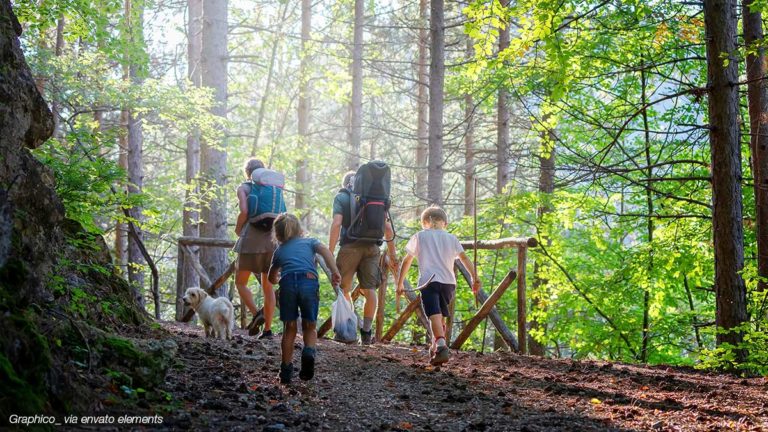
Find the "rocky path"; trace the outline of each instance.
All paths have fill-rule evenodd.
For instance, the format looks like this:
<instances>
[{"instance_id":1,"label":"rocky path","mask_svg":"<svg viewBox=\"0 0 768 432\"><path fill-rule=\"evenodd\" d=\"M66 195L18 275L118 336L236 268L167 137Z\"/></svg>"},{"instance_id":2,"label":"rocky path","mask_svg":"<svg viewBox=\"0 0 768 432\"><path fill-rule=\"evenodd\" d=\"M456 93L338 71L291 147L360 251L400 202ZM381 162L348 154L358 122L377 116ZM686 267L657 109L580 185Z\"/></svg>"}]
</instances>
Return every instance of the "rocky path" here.
<instances>
[{"instance_id":1,"label":"rocky path","mask_svg":"<svg viewBox=\"0 0 768 432\"><path fill-rule=\"evenodd\" d=\"M165 418L163 427L178 430L308 430L356 431L365 430L504 431L509 430L532 431L568 430L579 431L667 430L676 431L721 430L768 431L768 380L761 378L747 379L676 368L541 359L504 353L499 354L455 353L448 365L438 370L426 365L426 350L400 345L349 346L326 340L320 342L316 378L309 383L295 379L290 386L280 386L276 377L279 364L279 340L259 341L240 333L230 342L202 339L201 329L168 323L163 326L171 332L179 345L179 365L170 372L162 389L173 396L175 407Z\"/></svg>"}]
</instances>

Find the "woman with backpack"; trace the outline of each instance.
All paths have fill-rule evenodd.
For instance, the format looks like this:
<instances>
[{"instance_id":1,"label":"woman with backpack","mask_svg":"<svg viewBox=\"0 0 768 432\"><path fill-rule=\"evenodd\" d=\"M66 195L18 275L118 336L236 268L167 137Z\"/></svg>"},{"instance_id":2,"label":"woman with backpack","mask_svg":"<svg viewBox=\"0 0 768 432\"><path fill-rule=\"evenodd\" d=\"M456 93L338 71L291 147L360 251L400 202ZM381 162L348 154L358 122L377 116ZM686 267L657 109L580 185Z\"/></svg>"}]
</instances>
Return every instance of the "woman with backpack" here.
<instances>
[{"instance_id":1,"label":"woman with backpack","mask_svg":"<svg viewBox=\"0 0 768 432\"><path fill-rule=\"evenodd\" d=\"M244 167L246 181L237 188L237 194L240 212L238 216L235 228L235 232L239 237L233 251L238 253L236 265L235 283L240 297L250 312L255 316L258 311L251 292L247 286L251 273L261 277L261 284L264 296L264 309L263 313L265 321L263 330L257 338L262 339L271 339L273 335L271 330L271 326L276 304L273 286L268 279L268 272L275 246L273 242L272 230L249 223L248 197L253 186L250 181L253 171L264 167L263 161L253 158L247 161Z\"/></svg>"}]
</instances>

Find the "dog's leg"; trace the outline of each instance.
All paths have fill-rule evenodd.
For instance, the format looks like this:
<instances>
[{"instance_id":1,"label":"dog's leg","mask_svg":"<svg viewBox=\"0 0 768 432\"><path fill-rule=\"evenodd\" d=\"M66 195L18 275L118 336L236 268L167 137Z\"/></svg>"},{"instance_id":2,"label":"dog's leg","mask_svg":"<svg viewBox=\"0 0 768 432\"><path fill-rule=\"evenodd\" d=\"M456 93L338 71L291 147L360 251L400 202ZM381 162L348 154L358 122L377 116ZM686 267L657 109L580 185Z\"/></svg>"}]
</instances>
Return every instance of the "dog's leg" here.
<instances>
[{"instance_id":1,"label":"dog's leg","mask_svg":"<svg viewBox=\"0 0 768 432\"><path fill-rule=\"evenodd\" d=\"M203 323L204 327L204 330L206 338L208 338L212 337L212 335L213 331L212 326L206 323Z\"/></svg>"}]
</instances>

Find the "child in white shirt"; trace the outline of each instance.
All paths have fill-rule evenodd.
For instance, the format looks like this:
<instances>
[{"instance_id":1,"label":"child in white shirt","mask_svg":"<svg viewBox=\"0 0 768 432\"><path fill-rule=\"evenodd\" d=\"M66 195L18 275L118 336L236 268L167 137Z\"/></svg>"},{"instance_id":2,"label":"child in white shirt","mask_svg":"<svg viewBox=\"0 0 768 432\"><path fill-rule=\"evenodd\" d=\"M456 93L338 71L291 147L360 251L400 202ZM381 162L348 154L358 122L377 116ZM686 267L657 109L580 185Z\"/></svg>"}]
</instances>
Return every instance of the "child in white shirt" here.
<instances>
[{"instance_id":1,"label":"child in white shirt","mask_svg":"<svg viewBox=\"0 0 768 432\"><path fill-rule=\"evenodd\" d=\"M439 365L448 361L450 354L445 338L445 320L450 318L449 305L455 293L456 279L453 270L454 260L458 257L472 275L472 289L475 295L481 286L476 270L465 253L456 236L445 231L448 221L444 210L436 206L431 206L421 213L421 222L423 230L413 235L406 246L407 255L402 262L398 280L398 292L404 291L404 281L414 257L419 260L419 275L418 288L421 292L422 305L425 313L429 318L433 336L430 364Z\"/></svg>"}]
</instances>

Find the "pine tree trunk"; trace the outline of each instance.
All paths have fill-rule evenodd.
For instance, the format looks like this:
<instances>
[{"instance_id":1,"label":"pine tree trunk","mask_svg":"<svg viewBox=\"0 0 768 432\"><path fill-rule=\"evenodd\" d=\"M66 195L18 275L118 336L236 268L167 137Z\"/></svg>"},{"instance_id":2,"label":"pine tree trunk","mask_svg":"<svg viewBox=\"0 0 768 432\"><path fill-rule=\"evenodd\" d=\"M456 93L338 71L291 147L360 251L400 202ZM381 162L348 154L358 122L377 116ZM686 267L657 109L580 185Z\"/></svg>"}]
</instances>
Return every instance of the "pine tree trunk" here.
<instances>
[{"instance_id":1,"label":"pine tree trunk","mask_svg":"<svg viewBox=\"0 0 768 432\"><path fill-rule=\"evenodd\" d=\"M213 90L216 104L211 110L212 114L223 118L227 117L227 57L228 7L227 0L204 0L203 6L202 47L201 51L202 85ZM209 197L203 205L201 211L201 236L208 238L227 239L228 235L227 229L226 194L233 192L225 189L227 174L227 158L225 142L211 143L201 140L201 175ZM218 278L228 267L226 248L201 248L201 263L211 280ZM228 288L226 282L219 290L220 295L226 295Z\"/></svg>"},{"instance_id":2,"label":"pine tree trunk","mask_svg":"<svg viewBox=\"0 0 768 432\"><path fill-rule=\"evenodd\" d=\"M476 198L474 191L474 130L474 101L471 92L464 95L464 116L467 124L464 138L465 148L464 197L464 216L472 216ZM473 42L471 38L467 38L466 47L466 57L468 61L474 58Z\"/></svg>"},{"instance_id":3,"label":"pine tree trunk","mask_svg":"<svg viewBox=\"0 0 768 432\"><path fill-rule=\"evenodd\" d=\"M305 227L309 228L310 220L310 211L302 211L307 207L306 200L306 192L310 187L309 182L308 163L305 157L310 146L309 125L310 106L309 93L309 65L310 59L308 50L311 30L311 0L302 0L301 19L301 41L300 84L298 110L298 131L300 143L300 153L301 157L297 162L296 183L297 193L295 197L295 208L301 213Z\"/></svg>"},{"instance_id":4,"label":"pine tree trunk","mask_svg":"<svg viewBox=\"0 0 768 432\"><path fill-rule=\"evenodd\" d=\"M183 235L189 237L199 237L200 233L199 224L199 209L196 200L199 194L198 176L200 171L200 136L199 131L194 131L187 136L185 181L187 186L185 193L185 200L183 212ZM188 0L188 25L187 29L188 41L188 78L194 87L201 87L201 61L203 0ZM185 265L184 270L184 288L200 286L199 276L191 265ZM189 248L199 258L199 247L193 246Z\"/></svg>"},{"instance_id":5,"label":"pine tree trunk","mask_svg":"<svg viewBox=\"0 0 768 432\"><path fill-rule=\"evenodd\" d=\"M348 169L353 170L357 169L360 163L360 157L362 133L362 66L364 10L364 0L354 0L354 18L353 41L352 64L352 91L350 105L350 123L349 144Z\"/></svg>"},{"instance_id":6,"label":"pine tree trunk","mask_svg":"<svg viewBox=\"0 0 768 432\"><path fill-rule=\"evenodd\" d=\"M653 215L654 211L654 206L653 195L651 191L653 174L650 145L650 131L648 121L647 110L643 109L642 115L644 130L645 155L647 170L645 174L648 180L647 186L645 190L646 196L647 213L646 224L649 248L649 252L647 264L648 282L643 294L643 314L642 343L640 357L640 361L644 363L648 361L648 349L650 333L650 298L654 285L653 275L654 269L654 233L655 229ZM647 103L647 80L643 63L641 70L641 102L644 107Z\"/></svg>"},{"instance_id":7,"label":"pine tree trunk","mask_svg":"<svg viewBox=\"0 0 768 432\"><path fill-rule=\"evenodd\" d=\"M444 0L432 0L430 7L431 11L430 18L431 55L429 85L429 129L428 180L427 185L428 200L430 204L442 205L443 155L443 126L444 60L445 50L444 31Z\"/></svg>"},{"instance_id":8,"label":"pine tree trunk","mask_svg":"<svg viewBox=\"0 0 768 432\"><path fill-rule=\"evenodd\" d=\"M761 45L764 41L761 11L750 11L750 6L755 0L743 0L742 9L744 39L746 46L757 51L746 56L746 74L748 83L748 106L750 121L750 145L752 156L751 164L754 181L754 189L756 205L756 218L757 264L758 276L765 279L758 282L758 291L764 291L768 289L768 225L768 84L764 78L768 70L765 63L765 48Z\"/></svg>"},{"instance_id":9,"label":"pine tree trunk","mask_svg":"<svg viewBox=\"0 0 768 432\"><path fill-rule=\"evenodd\" d=\"M503 83L499 88L497 106L497 133L496 164L497 168L496 183L496 190L498 194L502 194L504 187L509 183L509 154L510 150L509 137L509 128L510 114L508 104L508 91ZM508 24L499 29L499 54L509 47L510 39L509 26ZM501 0L501 5L504 9L508 6L509 0Z\"/></svg>"},{"instance_id":10,"label":"pine tree trunk","mask_svg":"<svg viewBox=\"0 0 768 432\"><path fill-rule=\"evenodd\" d=\"M127 279L128 271L128 254L127 250L128 246L127 238L128 234L128 228L126 223L122 222L116 222L115 231L115 243L114 247L115 253L115 261L123 277ZM120 114L120 127L125 129L120 134L118 140L118 166L127 173L128 167L127 155L128 151L128 139L127 135L128 117L128 110L123 109ZM124 68L124 76L127 80L128 74L127 64Z\"/></svg>"},{"instance_id":11,"label":"pine tree trunk","mask_svg":"<svg viewBox=\"0 0 768 432\"><path fill-rule=\"evenodd\" d=\"M59 95L54 95L51 99L51 110L54 122L54 127L53 138L59 139L65 133L60 123L59 102L58 104ZM59 58L63 53L64 43L65 45L64 36L65 19L62 14L57 20L56 37L54 55ZM55 76L51 79L56 80Z\"/></svg>"},{"instance_id":12,"label":"pine tree trunk","mask_svg":"<svg viewBox=\"0 0 768 432\"><path fill-rule=\"evenodd\" d=\"M416 180L415 189L417 201L420 204L426 201L427 193L427 163L429 132L428 128L429 104L428 85L429 81L428 56L428 47L429 35L427 27L428 19L428 13L427 0L419 0L419 7L418 56L417 71L418 85L417 92L417 138L415 158ZM417 214L421 213L423 206L419 205L416 210Z\"/></svg>"},{"instance_id":13,"label":"pine tree trunk","mask_svg":"<svg viewBox=\"0 0 768 432\"><path fill-rule=\"evenodd\" d=\"M713 197L713 219L716 303L716 325L718 330L729 330L747 321L745 285L740 273L744 267L743 246L741 172L741 159L739 137L739 109L737 53L737 35L736 0L705 0L704 5L708 74L710 135ZM742 342L742 332L717 333L717 345L728 343L735 346ZM743 360L745 353L737 350L737 360Z\"/></svg>"},{"instance_id":14,"label":"pine tree trunk","mask_svg":"<svg viewBox=\"0 0 768 432\"><path fill-rule=\"evenodd\" d=\"M541 133L542 147L538 158L540 167L538 190L541 197L541 201L537 211L538 225L541 226L546 215L555 211L550 198L554 192L556 159L556 138L555 131L551 129ZM542 307L541 303L542 291L549 282L542 274L544 270L541 255L534 262L531 302L531 310L537 310ZM546 324L538 321L535 317L531 317L530 326L530 331L528 335L528 346L530 355L545 356L545 348L543 344L531 337L531 333L541 330L546 332ZM551 240L546 237L545 242L546 246L551 245ZM544 117L543 123L548 125L548 117Z\"/></svg>"}]
</instances>

